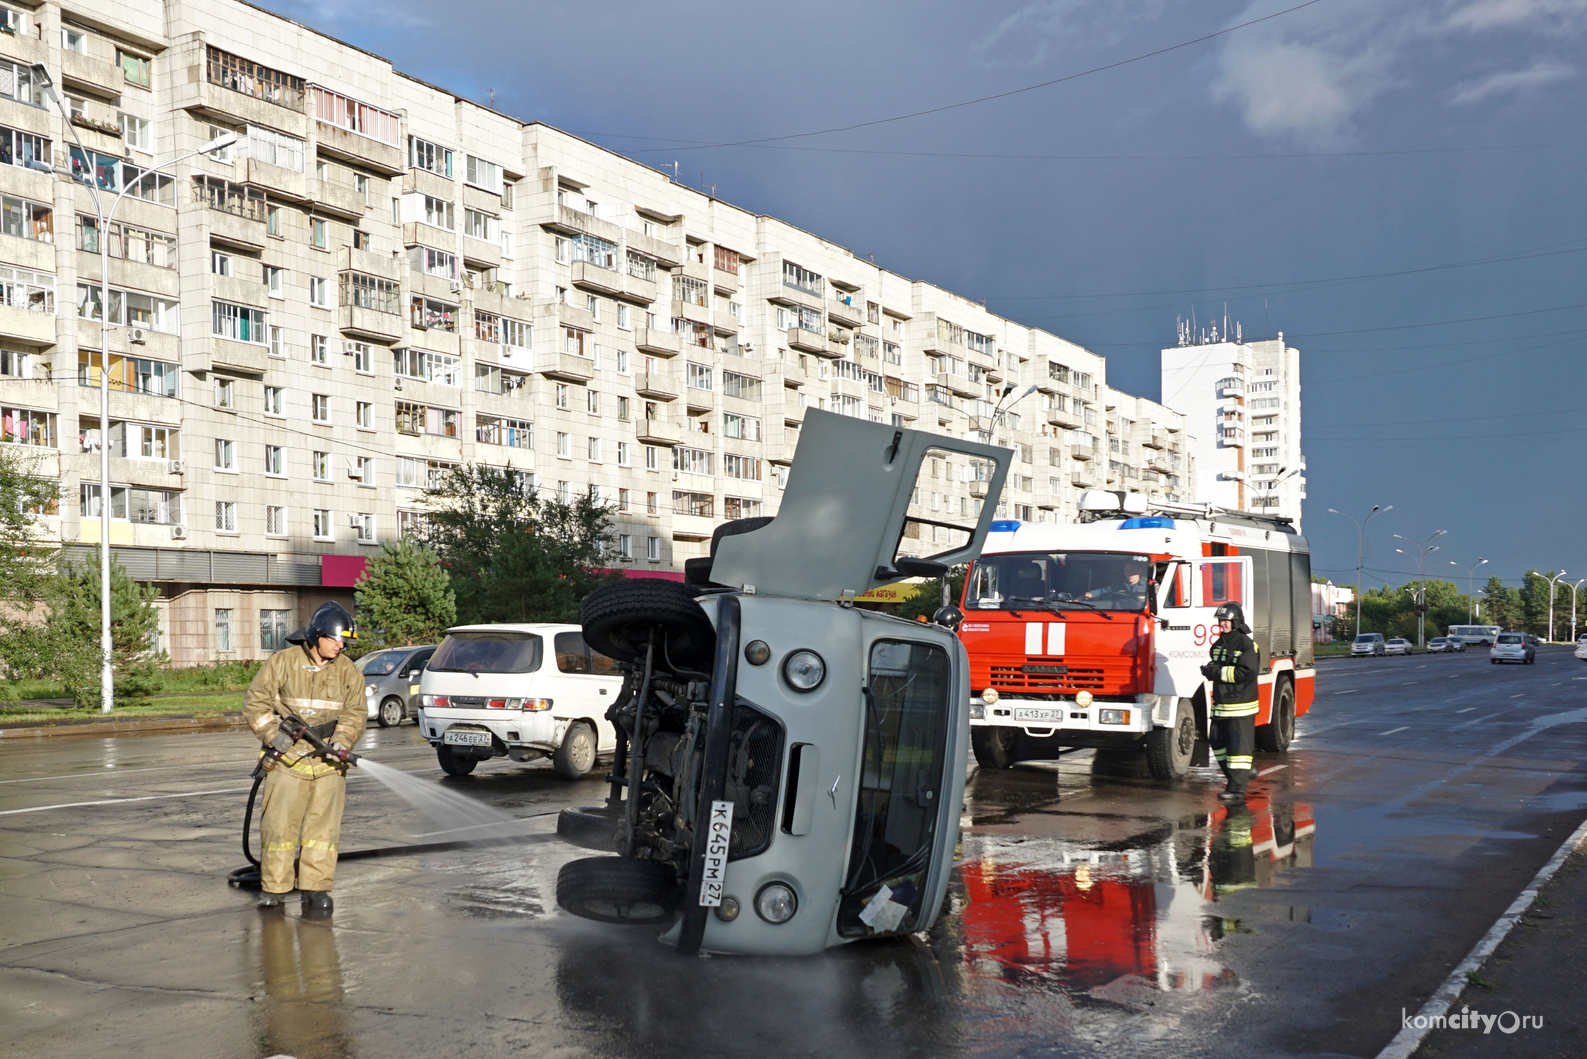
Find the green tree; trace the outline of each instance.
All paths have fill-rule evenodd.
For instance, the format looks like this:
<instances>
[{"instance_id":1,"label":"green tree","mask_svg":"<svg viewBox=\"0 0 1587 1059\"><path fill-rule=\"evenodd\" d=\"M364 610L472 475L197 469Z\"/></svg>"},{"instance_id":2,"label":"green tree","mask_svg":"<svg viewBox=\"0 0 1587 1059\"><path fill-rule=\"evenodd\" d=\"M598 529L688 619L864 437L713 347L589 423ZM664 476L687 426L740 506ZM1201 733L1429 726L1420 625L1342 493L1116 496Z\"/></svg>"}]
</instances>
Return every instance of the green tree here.
<instances>
[{"instance_id":1,"label":"green tree","mask_svg":"<svg viewBox=\"0 0 1587 1059\"><path fill-rule=\"evenodd\" d=\"M913 620L923 615L929 620L942 605L942 578L932 578L920 584L912 594L897 604L893 611L895 616ZM949 600L952 605L959 606L962 598L968 565L960 565L949 569Z\"/></svg>"},{"instance_id":2,"label":"green tree","mask_svg":"<svg viewBox=\"0 0 1587 1059\"><path fill-rule=\"evenodd\" d=\"M1506 585L1496 574L1490 577L1482 593L1479 624L1497 625L1506 630L1516 630L1521 627L1522 619L1521 595L1518 589Z\"/></svg>"},{"instance_id":3,"label":"green tree","mask_svg":"<svg viewBox=\"0 0 1587 1059\"><path fill-rule=\"evenodd\" d=\"M457 611L455 595L448 574L435 553L409 540L384 544L379 553L372 557L354 589L360 623L385 647L437 642L447 627L455 623Z\"/></svg>"},{"instance_id":4,"label":"green tree","mask_svg":"<svg viewBox=\"0 0 1587 1059\"><path fill-rule=\"evenodd\" d=\"M58 497L58 484L37 472L37 459L19 451L17 446L0 446L0 605L26 613L41 599L56 570L58 548L41 535L37 515L54 512Z\"/></svg>"},{"instance_id":5,"label":"green tree","mask_svg":"<svg viewBox=\"0 0 1587 1059\"><path fill-rule=\"evenodd\" d=\"M1534 569L1526 571L1519 591L1520 629L1542 636L1549 632L1550 595L1553 597L1554 630L1557 635L1561 627L1560 618L1563 613L1568 623L1569 603L1568 587L1562 591L1559 582L1550 582L1549 578L1556 576L1556 570L1543 574ZM1562 597L1564 602L1563 611L1561 607Z\"/></svg>"},{"instance_id":6,"label":"green tree","mask_svg":"<svg viewBox=\"0 0 1587 1059\"><path fill-rule=\"evenodd\" d=\"M42 675L56 676L80 705L97 705L100 695L100 568L96 552L83 565L65 564L54 579L46 600L50 614L35 642L39 650L49 654L35 661ZM163 655L153 649L159 618L154 605L158 590L135 581L113 557L110 573L112 656L116 705L127 705L146 699L153 689Z\"/></svg>"},{"instance_id":7,"label":"green tree","mask_svg":"<svg viewBox=\"0 0 1587 1059\"><path fill-rule=\"evenodd\" d=\"M583 598L595 587L622 576L609 568L625 560L618 558L610 508L587 491L567 503L543 496L516 471L477 465L453 469L437 488L425 491L430 512L421 542L438 556L455 592L458 622L576 621Z\"/></svg>"}]
</instances>

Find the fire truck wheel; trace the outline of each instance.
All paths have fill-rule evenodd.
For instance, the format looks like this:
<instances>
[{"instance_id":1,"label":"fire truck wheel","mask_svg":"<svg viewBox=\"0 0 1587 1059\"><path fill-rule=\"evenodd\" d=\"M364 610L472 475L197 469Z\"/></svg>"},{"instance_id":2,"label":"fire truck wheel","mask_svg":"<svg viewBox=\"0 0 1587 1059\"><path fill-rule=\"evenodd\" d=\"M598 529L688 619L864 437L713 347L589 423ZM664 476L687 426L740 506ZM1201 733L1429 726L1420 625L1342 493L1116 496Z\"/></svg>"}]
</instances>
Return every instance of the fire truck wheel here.
<instances>
[{"instance_id":1,"label":"fire truck wheel","mask_svg":"<svg viewBox=\"0 0 1587 1059\"><path fill-rule=\"evenodd\" d=\"M1256 738L1258 748L1264 751L1281 753L1287 751L1294 737L1295 723L1295 696L1292 682L1285 679L1278 682L1277 689L1277 698L1274 704L1270 724L1257 727Z\"/></svg>"},{"instance_id":2,"label":"fire truck wheel","mask_svg":"<svg viewBox=\"0 0 1587 1059\"><path fill-rule=\"evenodd\" d=\"M580 612L585 641L596 651L625 662L642 662L651 628L658 630L656 661L658 668L666 668L669 659L673 666L709 670L715 652L715 631L703 609L679 582L649 578L620 581L597 588L585 598Z\"/></svg>"},{"instance_id":3,"label":"fire truck wheel","mask_svg":"<svg viewBox=\"0 0 1587 1059\"><path fill-rule=\"evenodd\" d=\"M971 729L972 747L977 763L982 767L1000 769L1011 767L1018 759L1015 750L1020 733L1018 729L1000 726L978 726Z\"/></svg>"},{"instance_id":4,"label":"fire truck wheel","mask_svg":"<svg viewBox=\"0 0 1587 1059\"><path fill-rule=\"evenodd\" d=\"M1147 759L1152 776L1159 780L1169 781L1182 779L1188 772L1196 743L1195 720L1191 709L1181 708L1177 711L1174 726L1164 728L1155 728L1148 733L1146 741Z\"/></svg>"}]
</instances>

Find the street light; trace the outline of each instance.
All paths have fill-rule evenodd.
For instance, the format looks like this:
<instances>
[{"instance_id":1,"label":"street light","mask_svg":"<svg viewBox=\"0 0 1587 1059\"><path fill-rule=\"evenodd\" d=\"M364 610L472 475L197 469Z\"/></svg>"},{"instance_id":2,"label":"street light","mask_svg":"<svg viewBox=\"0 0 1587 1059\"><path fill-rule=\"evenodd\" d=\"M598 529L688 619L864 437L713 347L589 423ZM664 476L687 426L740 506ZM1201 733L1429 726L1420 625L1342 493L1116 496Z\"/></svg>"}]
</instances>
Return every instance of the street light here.
<instances>
[{"instance_id":1,"label":"street light","mask_svg":"<svg viewBox=\"0 0 1587 1059\"><path fill-rule=\"evenodd\" d=\"M1475 569L1489 562L1484 558L1479 558L1479 560L1469 568L1463 567L1456 562L1450 560L1450 565L1455 565L1459 569L1468 569L1468 624L1474 623L1475 618L1474 611L1475 602L1474 595L1474 575Z\"/></svg>"},{"instance_id":2,"label":"street light","mask_svg":"<svg viewBox=\"0 0 1587 1059\"><path fill-rule=\"evenodd\" d=\"M88 188L96 212L100 255L100 404L99 427L100 468L100 587L101 713L110 714L113 708L114 682L111 622L110 571L110 522L111 500L109 466L109 390L108 339L111 326L108 276L109 260L109 225L128 188L125 180L108 212L104 210L96 180L86 173L81 181L69 169L63 174ZM90 154L76 132L44 63L31 65L33 80L43 94L55 103L69 132L86 162ZM140 178L192 157L229 146L237 141L236 133L225 133L196 150L178 156L150 169L140 169Z\"/></svg>"},{"instance_id":3,"label":"street light","mask_svg":"<svg viewBox=\"0 0 1587 1059\"><path fill-rule=\"evenodd\" d=\"M1393 505L1382 507L1376 506L1360 521L1349 515L1332 508L1328 509L1329 513L1339 514L1351 520L1358 528L1358 575L1355 591L1357 605L1356 610L1356 636L1359 637L1361 630L1361 600L1363 593L1362 578L1364 558L1364 533L1366 525L1375 516L1392 510Z\"/></svg>"},{"instance_id":4,"label":"street light","mask_svg":"<svg viewBox=\"0 0 1587 1059\"><path fill-rule=\"evenodd\" d=\"M1426 609L1424 564L1427 556L1440 549L1430 543L1448 531L1441 529L1433 533L1425 542L1419 541L1397 534L1392 535L1415 546L1417 550L1415 554L1397 548L1396 552L1416 558L1418 566L1417 610L1418 616L1418 647L1425 648L1425 615Z\"/></svg>"},{"instance_id":5,"label":"street light","mask_svg":"<svg viewBox=\"0 0 1587 1059\"><path fill-rule=\"evenodd\" d=\"M1566 571L1560 570L1557 574L1550 578L1546 578L1550 583L1550 593L1548 613L1548 642L1553 643L1553 611L1555 584L1565 575Z\"/></svg>"},{"instance_id":6,"label":"street light","mask_svg":"<svg viewBox=\"0 0 1587 1059\"><path fill-rule=\"evenodd\" d=\"M1572 585L1571 638L1574 643L1576 640L1576 627L1577 623L1576 614L1576 602L1577 592L1581 585L1587 582L1587 578L1584 578Z\"/></svg>"}]
</instances>

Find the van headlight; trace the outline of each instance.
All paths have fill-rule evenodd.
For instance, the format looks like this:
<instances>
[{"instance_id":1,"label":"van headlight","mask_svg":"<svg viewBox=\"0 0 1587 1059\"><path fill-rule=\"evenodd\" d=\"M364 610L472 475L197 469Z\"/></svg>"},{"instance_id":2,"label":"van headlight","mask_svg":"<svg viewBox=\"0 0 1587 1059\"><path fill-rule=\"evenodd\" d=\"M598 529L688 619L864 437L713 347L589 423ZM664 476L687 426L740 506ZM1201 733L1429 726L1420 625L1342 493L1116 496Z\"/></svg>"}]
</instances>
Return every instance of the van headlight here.
<instances>
[{"instance_id":1,"label":"van headlight","mask_svg":"<svg viewBox=\"0 0 1587 1059\"><path fill-rule=\"evenodd\" d=\"M765 921L775 925L785 923L793 917L797 910L797 898L792 888L785 883L773 882L762 888L755 898L756 913Z\"/></svg>"},{"instance_id":2,"label":"van headlight","mask_svg":"<svg viewBox=\"0 0 1587 1059\"><path fill-rule=\"evenodd\" d=\"M825 665L823 660L816 652L806 649L791 652L785 659L782 667L784 678L795 691L810 692L819 687L825 678Z\"/></svg>"}]
</instances>

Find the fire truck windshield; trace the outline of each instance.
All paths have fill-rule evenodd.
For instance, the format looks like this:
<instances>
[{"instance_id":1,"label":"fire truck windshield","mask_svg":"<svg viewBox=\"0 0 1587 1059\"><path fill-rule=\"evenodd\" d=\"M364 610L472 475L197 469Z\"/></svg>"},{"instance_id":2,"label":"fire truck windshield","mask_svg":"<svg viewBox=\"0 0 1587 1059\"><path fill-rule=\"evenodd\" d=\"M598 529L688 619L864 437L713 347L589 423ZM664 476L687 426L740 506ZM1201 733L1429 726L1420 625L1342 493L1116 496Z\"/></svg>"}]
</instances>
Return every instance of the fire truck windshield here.
<instances>
[{"instance_id":1,"label":"fire truck windshield","mask_svg":"<svg viewBox=\"0 0 1587 1059\"><path fill-rule=\"evenodd\" d=\"M984 610L1015 610L1036 605L1061 608L1067 602L1079 608L1115 611L1140 611L1146 608L1151 563L1148 556L1102 552L1021 552L984 555L977 561L966 603L968 608Z\"/></svg>"}]
</instances>

